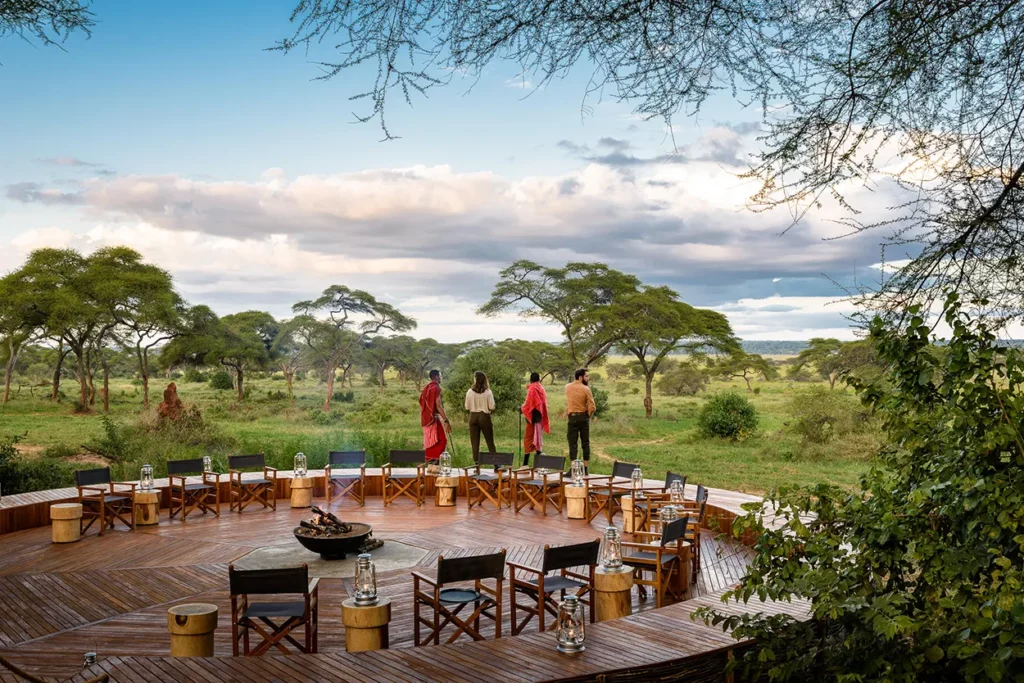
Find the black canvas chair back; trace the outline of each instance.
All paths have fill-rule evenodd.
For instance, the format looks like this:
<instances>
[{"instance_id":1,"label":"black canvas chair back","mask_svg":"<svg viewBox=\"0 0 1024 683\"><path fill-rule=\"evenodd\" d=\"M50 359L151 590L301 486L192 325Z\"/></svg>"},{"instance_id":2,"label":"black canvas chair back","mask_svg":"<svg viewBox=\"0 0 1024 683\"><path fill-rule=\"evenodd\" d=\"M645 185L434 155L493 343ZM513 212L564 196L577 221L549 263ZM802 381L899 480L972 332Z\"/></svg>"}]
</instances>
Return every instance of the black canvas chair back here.
<instances>
[{"instance_id":1,"label":"black canvas chair back","mask_svg":"<svg viewBox=\"0 0 1024 683\"><path fill-rule=\"evenodd\" d=\"M664 547L674 543L685 536L689 522L689 516L683 516L673 521L666 525L663 531L660 545Z\"/></svg>"},{"instance_id":2,"label":"black canvas chair back","mask_svg":"<svg viewBox=\"0 0 1024 683\"><path fill-rule=\"evenodd\" d=\"M637 469L639 465L631 463L620 462L616 461L613 466L612 476L615 478L624 478L629 479L632 475L633 471Z\"/></svg>"},{"instance_id":3,"label":"black canvas chair back","mask_svg":"<svg viewBox=\"0 0 1024 683\"><path fill-rule=\"evenodd\" d=\"M247 594L303 594L307 592L309 584L307 565L297 567L251 570L237 570L232 567L229 568L229 577L230 591L232 595Z\"/></svg>"},{"instance_id":4,"label":"black canvas chair back","mask_svg":"<svg viewBox=\"0 0 1024 683\"><path fill-rule=\"evenodd\" d=\"M173 460L167 461L168 475L195 475L203 473L203 458L193 458L195 459Z\"/></svg>"},{"instance_id":5,"label":"black canvas chair back","mask_svg":"<svg viewBox=\"0 0 1024 683\"><path fill-rule=\"evenodd\" d=\"M576 567L591 566L597 563L600 544L600 540L595 540L590 542L556 547L546 549L543 557L542 570L545 574L552 571Z\"/></svg>"},{"instance_id":6,"label":"black canvas chair back","mask_svg":"<svg viewBox=\"0 0 1024 683\"><path fill-rule=\"evenodd\" d=\"M509 468L513 466L515 453L499 453L481 453L478 461L480 465L496 466Z\"/></svg>"},{"instance_id":7,"label":"black canvas chair back","mask_svg":"<svg viewBox=\"0 0 1024 683\"><path fill-rule=\"evenodd\" d=\"M424 450L391 450L389 453L389 462L392 464L401 464L418 465L426 462L426 455Z\"/></svg>"},{"instance_id":8,"label":"black canvas chair back","mask_svg":"<svg viewBox=\"0 0 1024 683\"><path fill-rule=\"evenodd\" d=\"M366 464L366 453L364 449L360 451L333 451L329 452L329 464L332 466L348 466L357 468Z\"/></svg>"},{"instance_id":9,"label":"black canvas chair back","mask_svg":"<svg viewBox=\"0 0 1024 683\"><path fill-rule=\"evenodd\" d=\"M85 470L79 470L75 472L75 477L77 486L93 486L107 484L111 482L111 474L109 466L104 468L100 468Z\"/></svg>"},{"instance_id":10,"label":"black canvas chair back","mask_svg":"<svg viewBox=\"0 0 1024 683\"><path fill-rule=\"evenodd\" d=\"M699 506L700 517L703 518L708 497L708 492L703 485L698 485L695 500Z\"/></svg>"},{"instance_id":11,"label":"black canvas chair back","mask_svg":"<svg viewBox=\"0 0 1024 683\"><path fill-rule=\"evenodd\" d=\"M446 559L442 557L438 558L437 581L441 585L457 582L491 578L499 579L504 576L505 568L505 552L458 558Z\"/></svg>"},{"instance_id":12,"label":"black canvas chair back","mask_svg":"<svg viewBox=\"0 0 1024 683\"><path fill-rule=\"evenodd\" d=\"M666 491L674 481L680 481L683 488L685 491L686 482L687 478L686 475L677 474L670 471L666 473L665 484Z\"/></svg>"},{"instance_id":13,"label":"black canvas chair back","mask_svg":"<svg viewBox=\"0 0 1024 683\"><path fill-rule=\"evenodd\" d=\"M565 466L565 456L543 455L537 455L534 461L534 467L544 469L559 471L563 470Z\"/></svg>"},{"instance_id":14,"label":"black canvas chair back","mask_svg":"<svg viewBox=\"0 0 1024 683\"><path fill-rule=\"evenodd\" d=\"M229 468L235 470L241 470L251 468L261 468L265 467L265 454L260 454L242 455L228 456Z\"/></svg>"}]
</instances>

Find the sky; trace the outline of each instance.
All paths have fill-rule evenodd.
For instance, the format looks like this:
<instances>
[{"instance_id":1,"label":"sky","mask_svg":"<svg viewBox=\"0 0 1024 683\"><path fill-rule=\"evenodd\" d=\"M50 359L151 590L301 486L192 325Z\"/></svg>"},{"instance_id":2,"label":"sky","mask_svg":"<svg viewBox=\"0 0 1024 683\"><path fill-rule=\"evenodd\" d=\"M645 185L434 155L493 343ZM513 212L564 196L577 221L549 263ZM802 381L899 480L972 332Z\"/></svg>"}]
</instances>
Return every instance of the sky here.
<instances>
[{"instance_id":1,"label":"sky","mask_svg":"<svg viewBox=\"0 0 1024 683\"><path fill-rule=\"evenodd\" d=\"M521 257L557 267L571 260L599 261L636 275L646 283L672 286L687 303L724 312L741 338L752 340L802 340L817 336L854 338L843 288L878 280L881 233L844 238L830 207L815 212L793 227L787 210L755 214L746 205L756 186L739 177L757 147L760 113L724 98L711 100L696 119L682 117L672 126L634 116L628 103L585 97L589 72L584 66L541 89L511 63L494 63L476 80L461 79L408 105L396 100L388 113L389 129L401 138L384 142L378 124L353 121L363 104L349 98L365 89L372 74L358 71L323 81L315 61L332 57L328 44L309 54L268 51L278 40L291 35L289 2L140 2L97 0L91 5L98 22L89 39L73 37L60 49L8 37L0 45L0 274L16 268L33 248L72 247L87 252L106 245L127 244L172 273L183 297L224 314L257 308L287 318L295 301L313 298L332 283L365 289L420 321L414 335L447 342L489 338L559 339L558 328L510 315L492 319L475 315L504 266Z\"/></svg>"}]
</instances>

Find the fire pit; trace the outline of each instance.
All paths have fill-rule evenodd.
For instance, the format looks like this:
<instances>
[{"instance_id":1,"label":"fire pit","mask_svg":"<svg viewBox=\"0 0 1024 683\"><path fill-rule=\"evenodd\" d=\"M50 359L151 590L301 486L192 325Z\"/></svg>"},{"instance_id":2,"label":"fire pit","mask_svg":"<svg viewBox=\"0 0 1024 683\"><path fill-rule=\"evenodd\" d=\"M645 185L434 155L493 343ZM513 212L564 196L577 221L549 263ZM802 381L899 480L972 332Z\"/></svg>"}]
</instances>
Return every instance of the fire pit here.
<instances>
[{"instance_id":1,"label":"fire pit","mask_svg":"<svg viewBox=\"0 0 1024 683\"><path fill-rule=\"evenodd\" d=\"M383 542L372 538L372 528L369 524L344 522L334 515L317 507L311 509L316 515L312 520L300 522L300 526L295 528L293 532L300 544L308 550L320 554L324 560L344 560L347 554L365 552L381 546Z\"/></svg>"}]
</instances>

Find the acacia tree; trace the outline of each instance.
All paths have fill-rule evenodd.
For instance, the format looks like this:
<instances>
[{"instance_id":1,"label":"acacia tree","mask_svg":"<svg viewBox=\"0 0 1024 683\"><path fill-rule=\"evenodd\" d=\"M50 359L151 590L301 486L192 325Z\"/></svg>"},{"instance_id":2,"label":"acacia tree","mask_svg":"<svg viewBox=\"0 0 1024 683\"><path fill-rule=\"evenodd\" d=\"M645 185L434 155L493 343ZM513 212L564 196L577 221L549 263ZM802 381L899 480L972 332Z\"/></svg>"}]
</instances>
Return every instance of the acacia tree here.
<instances>
[{"instance_id":1,"label":"acacia tree","mask_svg":"<svg viewBox=\"0 0 1024 683\"><path fill-rule=\"evenodd\" d=\"M304 346L307 358L324 372L327 383L327 393L323 408L324 412L329 411L333 392L336 371L342 363L353 358L356 349L372 336L384 330L403 332L416 328L416 321L402 314L394 306L378 300L364 290L353 290L345 286L335 285L326 288L319 299L297 302L292 308L296 315L286 326Z\"/></svg>"},{"instance_id":2,"label":"acacia tree","mask_svg":"<svg viewBox=\"0 0 1024 683\"><path fill-rule=\"evenodd\" d=\"M758 354L749 354L742 351L738 351L712 365L714 372L720 376L740 378L745 381L749 393L752 391L751 379L759 377L767 381L778 376L778 370L772 362Z\"/></svg>"},{"instance_id":3,"label":"acacia tree","mask_svg":"<svg viewBox=\"0 0 1024 683\"><path fill-rule=\"evenodd\" d=\"M72 34L79 31L89 34L94 22L87 5L77 0L0 0L0 38L10 35L34 38L44 45L56 44L64 41Z\"/></svg>"},{"instance_id":4,"label":"acacia tree","mask_svg":"<svg viewBox=\"0 0 1024 683\"><path fill-rule=\"evenodd\" d=\"M605 318L601 327L609 333L619 347L634 355L645 384L644 408L646 417L650 418L653 410L652 386L654 377L661 369L670 354L685 349L693 351L707 346L723 352L732 352L739 346L725 316L713 311L696 309L678 300L678 294L666 287L644 287L641 291L622 297L610 306L598 310L594 313Z\"/></svg>"},{"instance_id":5,"label":"acacia tree","mask_svg":"<svg viewBox=\"0 0 1024 683\"><path fill-rule=\"evenodd\" d=\"M15 368L22 353L41 333L38 325L40 321L33 308L29 293L17 287L13 276L9 275L0 279L0 339L3 343L5 356L4 371L4 386L2 404L6 404L9 400L11 384Z\"/></svg>"},{"instance_id":6,"label":"acacia tree","mask_svg":"<svg viewBox=\"0 0 1024 683\"><path fill-rule=\"evenodd\" d=\"M272 361L273 342L278 333L278 324L270 314L262 311L248 311L224 316L220 320L222 328L216 338L214 347L210 353L222 364L234 372L238 401L244 400L244 375L250 369L261 369L267 367Z\"/></svg>"},{"instance_id":7,"label":"acacia tree","mask_svg":"<svg viewBox=\"0 0 1024 683\"><path fill-rule=\"evenodd\" d=\"M285 321L279 327L277 336L275 337L271 351L278 368L282 371L287 385L289 401L294 402L293 386L295 376L302 365L303 346L298 340L294 330L289 326L289 322Z\"/></svg>"},{"instance_id":8,"label":"acacia tree","mask_svg":"<svg viewBox=\"0 0 1024 683\"><path fill-rule=\"evenodd\" d=\"M948 286L988 300L990 310L1009 318L1023 315L1024 280L1016 275L1024 258L1024 135L1020 94L1024 88L1024 6L1017 0L833 0L723 0L712 3L616 0L601 3L437 0L417 3L302 0L293 11L294 32L276 46L285 51L331 43L340 55L322 65L324 79L348 72L373 73L371 84L353 94L369 105L360 120L378 119L388 138L385 112L391 94L405 100L447 83L458 73L473 83L493 61L511 61L539 88L582 67L589 76L587 96L597 93L631 103L639 116L672 122L682 113L695 116L710 95L726 91L743 104L759 103L764 131L749 175L762 184L751 200L755 210L786 204L798 220L825 200L844 212L850 232L883 229L885 249L911 261L868 295L870 302L902 313L910 302L929 299ZM850 190L865 185L894 196L889 213L877 218L878 191L854 196Z\"/></svg>"},{"instance_id":9,"label":"acacia tree","mask_svg":"<svg viewBox=\"0 0 1024 683\"><path fill-rule=\"evenodd\" d=\"M562 329L568 351L576 367L588 367L607 353L617 342L610 330L608 317L596 314L598 308L612 305L620 298L638 292L640 281L634 276L620 272L600 263L569 262L564 268L547 268L527 260L519 260L502 270L490 298L479 310L480 314L492 317L508 310L516 310L522 318L541 319L558 324Z\"/></svg>"},{"instance_id":10,"label":"acacia tree","mask_svg":"<svg viewBox=\"0 0 1024 683\"><path fill-rule=\"evenodd\" d=\"M872 343L868 339L844 343L832 338L812 338L808 343L808 347L799 353L791 368L791 373L795 374L808 365L813 365L823 378L828 380L830 389L834 389L836 382L849 376L859 369L870 367L877 368L878 364Z\"/></svg>"}]
</instances>

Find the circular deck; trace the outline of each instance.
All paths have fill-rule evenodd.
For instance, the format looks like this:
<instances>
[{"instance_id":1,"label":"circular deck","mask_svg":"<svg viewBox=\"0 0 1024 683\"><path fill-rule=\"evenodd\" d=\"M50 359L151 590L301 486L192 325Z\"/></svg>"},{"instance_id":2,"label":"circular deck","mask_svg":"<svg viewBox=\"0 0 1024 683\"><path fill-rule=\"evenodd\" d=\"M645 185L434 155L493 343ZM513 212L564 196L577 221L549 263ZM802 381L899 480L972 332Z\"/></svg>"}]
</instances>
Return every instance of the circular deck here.
<instances>
[{"instance_id":1,"label":"circular deck","mask_svg":"<svg viewBox=\"0 0 1024 683\"><path fill-rule=\"evenodd\" d=\"M347 499L335 500L330 510L345 520L371 523L375 536L404 549L395 564L379 573L380 594L392 600L391 652L366 655L346 655L340 604L352 595L351 577L327 568L320 576L319 655L289 657L284 670L274 663L279 657L265 657L267 664L231 657L230 601L227 586L227 564L265 553L299 558L292 529L311 512L279 504L276 511L252 507L240 515L222 506L221 517L195 514L185 522L168 520L166 509L161 510L160 525L113 531L99 537L93 528L79 543L52 545L48 526L0 535L0 654L32 674L52 679L65 679L80 673L83 652L97 652L101 662L92 671L109 670L114 680L180 680L169 672L183 666L201 666L218 680L298 680L306 670L310 679L318 679L325 665L336 676L358 680L372 674L376 680L399 679L399 670L432 649L434 660L456 650L448 647L412 649L412 569L430 573L439 555L454 557L507 549L509 561L539 566L544 544L556 545L597 539L608 521L601 515L591 524L562 516L479 507L467 511L464 501L449 509L403 500L384 508L380 498L369 497L364 508ZM600 647L571 659L555 654L552 634L539 634L532 625L521 636L473 644L491 665L502 669L501 658L509 659L505 680L538 680L577 676L586 672L585 661L596 671L608 670L612 663L601 659ZM167 608L182 602L212 603L221 609L213 660L141 659L168 657ZM751 552L744 546L710 531L702 532L702 568L691 583L687 598L712 597L741 578ZM663 636L669 620L702 631L705 648L713 650L736 644L730 637L702 624L683 624L692 608L683 603L652 612L655 600L640 601L633 591L633 617L593 626L595 641L614 628L646 629L644 615L660 621ZM678 659L681 644L667 639L661 660L654 649L658 639L652 633L642 653L650 661ZM477 680L457 667L435 677L446 680ZM529 666L517 661L528 648L548 653ZM428 669L418 668L414 680L434 678ZM0 680L19 680L0 669ZM11 510L11 498L4 498L5 513ZM320 558L308 552L311 567ZM504 634L510 633L506 608ZM618 657L616 664L631 664Z\"/></svg>"}]
</instances>

